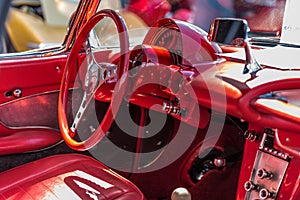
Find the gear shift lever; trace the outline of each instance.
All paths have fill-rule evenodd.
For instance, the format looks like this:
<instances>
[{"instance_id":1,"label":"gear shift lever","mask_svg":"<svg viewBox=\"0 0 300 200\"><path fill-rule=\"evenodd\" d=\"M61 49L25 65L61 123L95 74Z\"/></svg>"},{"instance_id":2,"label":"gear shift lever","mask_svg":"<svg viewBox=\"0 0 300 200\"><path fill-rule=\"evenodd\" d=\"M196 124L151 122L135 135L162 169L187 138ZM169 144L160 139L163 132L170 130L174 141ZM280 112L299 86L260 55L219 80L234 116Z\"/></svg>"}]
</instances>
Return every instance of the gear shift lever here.
<instances>
[{"instance_id":1,"label":"gear shift lever","mask_svg":"<svg viewBox=\"0 0 300 200\"><path fill-rule=\"evenodd\" d=\"M191 200L191 195L187 189L182 187L178 187L180 188L177 188L173 191L171 196L171 200Z\"/></svg>"}]
</instances>

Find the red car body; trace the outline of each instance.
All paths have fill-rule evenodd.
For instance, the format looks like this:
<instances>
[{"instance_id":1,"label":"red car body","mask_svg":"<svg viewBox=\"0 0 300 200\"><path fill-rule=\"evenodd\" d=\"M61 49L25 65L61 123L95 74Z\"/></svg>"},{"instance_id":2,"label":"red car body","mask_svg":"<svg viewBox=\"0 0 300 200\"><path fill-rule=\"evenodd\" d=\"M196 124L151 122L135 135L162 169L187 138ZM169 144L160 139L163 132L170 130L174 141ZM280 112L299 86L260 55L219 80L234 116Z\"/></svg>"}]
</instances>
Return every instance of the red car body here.
<instances>
[{"instance_id":1,"label":"red car body","mask_svg":"<svg viewBox=\"0 0 300 200\"><path fill-rule=\"evenodd\" d=\"M121 16L113 11L107 10L96 13L100 1L81 0L77 9L70 23L68 33L61 47L0 56L0 148L2 172L0 176L0 199L36 199L47 198L50 193L58 199L72 198L62 191L71 189L81 199L97 198L110 199L170 199L174 189L181 187L186 188L193 199L300 199L299 183L300 161L299 139L300 123L299 100L298 96L300 79L300 72L296 69L288 70L266 65L253 77L249 74L243 74L244 61L230 57L217 45L207 40L207 33L195 25L172 19L161 19L149 28L141 44L130 48L126 26ZM116 54L109 48L99 51L92 52L92 48L85 40L96 23L106 18L112 18L117 25L121 50ZM93 115L82 121L81 115L91 112L85 105L86 101L77 98L77 92L85 94L96 102L91 106ZM99 74L105 78L80 69L88 65L95 65L99 61L103 69ZM87 130L92 136L79 140L75 135L77 128L77 122L83 123L82 129L85 135ZM93 183L95 177L108 183L107 189ZM83 178L74 172L87 170L94 178L87 175ZM88 123L96 119L100 121L100 128L95 128ZM75 110L72 114L72 109L83 106L83 112ZM91 85L95 76L97 80L97 87ZM86 63L89 58L94 61Z\"/></svg>"}]
</instances>

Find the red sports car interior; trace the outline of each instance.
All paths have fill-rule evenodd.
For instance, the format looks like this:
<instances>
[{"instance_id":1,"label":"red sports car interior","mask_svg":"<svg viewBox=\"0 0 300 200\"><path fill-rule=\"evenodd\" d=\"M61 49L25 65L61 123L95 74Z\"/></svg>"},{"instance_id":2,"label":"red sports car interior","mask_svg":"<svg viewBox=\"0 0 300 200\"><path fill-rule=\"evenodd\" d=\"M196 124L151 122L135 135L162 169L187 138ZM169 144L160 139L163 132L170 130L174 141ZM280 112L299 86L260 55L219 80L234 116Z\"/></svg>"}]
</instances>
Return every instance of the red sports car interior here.
<instances>
[{"instance_id":1,"label":"red sports car interior","mask_svg":"<svg viewBox=\"0 0 300 200\"><path fill-rule=\"evenodd\" d=\"M0 199L112 199L129 200L142 199L157 200L200 199L215 200L224 199L251 200L264 199L293 200L300 199L299 177L300 169L300 147L299 143L300 119L299 96L300 74L297 59L282 66L261 61L266 52L273 59L290 61L291 56L299 54L299 45L282 43L279 39L283 21L276 19L273 29L270 21L257 25L251 33L246 20L231 18L216 18L208 33L195 24L165 17L171 9L172 1L129 1L121 12L110 9L97 9L101 1L81 0L68 25L67 34L61 45L20 52L0 54ZM275 1L255 1L258 16L278 14L282 17L285 1L281 0ZM133 12L150 27L135 29L127 24L122 12ZM240 0L235 2L236 7L254 12L245 2ZM254 17L248 13L244 13L251 27L255 27ZM263 32L263 38L258 37L259 32ZM30 4L36 10L36 4ZM219 0L212 3L219 5Z\"/></svg>"}]
</instances>

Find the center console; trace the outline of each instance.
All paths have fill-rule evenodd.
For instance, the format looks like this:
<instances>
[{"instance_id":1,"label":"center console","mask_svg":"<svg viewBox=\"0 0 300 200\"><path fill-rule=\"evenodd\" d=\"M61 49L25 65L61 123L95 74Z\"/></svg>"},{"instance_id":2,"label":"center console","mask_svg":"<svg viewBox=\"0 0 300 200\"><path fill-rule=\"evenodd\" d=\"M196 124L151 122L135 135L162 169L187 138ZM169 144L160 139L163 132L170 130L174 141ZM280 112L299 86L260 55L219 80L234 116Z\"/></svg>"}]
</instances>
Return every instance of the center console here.
<instances>
[{"instance_id":1,"label":"center console","mask_svg":"<svg viewBox=\"0 0 300 200\"><path fill-rule=\"evenodd\" d=\"M245 199L275 199L277 196L281 185L289 164L289 156L283 152L280 151L274 148L274 131L270 129L265 129L258 149L256 155L253 166L251 174L249 180L244 183L244 188L246 192L246 196ZM246 132L245 135L248 136L248 139L252 139L259 136L254 136Z\"/></svg>"}]
</instances>

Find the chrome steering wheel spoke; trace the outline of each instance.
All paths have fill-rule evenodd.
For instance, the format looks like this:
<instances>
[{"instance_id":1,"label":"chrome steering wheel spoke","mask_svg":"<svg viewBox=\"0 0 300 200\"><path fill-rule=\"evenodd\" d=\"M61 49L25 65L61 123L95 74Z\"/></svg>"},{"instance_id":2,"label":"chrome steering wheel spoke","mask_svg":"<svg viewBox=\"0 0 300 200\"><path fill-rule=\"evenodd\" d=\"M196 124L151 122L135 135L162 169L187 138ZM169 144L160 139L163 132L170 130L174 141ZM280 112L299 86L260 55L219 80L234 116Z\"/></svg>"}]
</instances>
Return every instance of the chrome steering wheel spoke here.
<instances>
[{"instance_id":1,"label":"chrome steering wheel spoke","mask_svg":"<svg viewBox=\"0 0 300 200\"><path fill-rule=\"evenodd\" d=\"M88 42L84 45L87 57L88 67L84 82L84 92L82 100L73 122L70 128L72 132L76 131L80 123L83 118L84 113L85 113L97 90L104 82L115 77L117 74L117 65L109 63L97 63L93 54L91 50L91 48L88 41L86 41Z\"/></svg>"},{"instance_id":2,"label":"chrome steering wheel spoke","mask_svg":"<svg viewBox=\"0 0 300 200\"><path fill-rule=\"evenodd\" d=\"M96 128L90 126L86 127L86 123L91 123L86 119L97 120L97 116L93 116L91 112L95 111L92 104L96 99L100 92L107 90L104 86L105 83L115 83L122 75L127 73L129 64L129 41L126 24L120 14L112 10L105 9L98 12L87 21L76 38L68 56L65 69L62 78L58 102L58 121L62 136L67 145L73 149L79 151L84 151L89 149L96 145L107 133L113 122L114 116L112 113L112 100L109 102L108 107L104 114L104 117ZM116 59L117 65L108 62L112 62L109 57L101 53L102 50L108 51L103 49L97 37L95 28L99 22L106 18L110 18L116 26L119 38L120 57ZM69 89L74 86L74 77L76 85L81 83L81 88L82 92L80 102L76 100L78 108L74 110L73 121L69 121L68 113L69 93ZM78 65L78 59L82 58L83 53L85 53L85 61L80 65ZM120 106L116 101L113 108L118 110ZM88 127L91 133L89 136L85 134ZM81 76L75 78L75 74ZM97 121L91 121L92 124ZM84 134L82 138L79 135ZM81 128L85 129L81 132ZM126 85L126 82L121 83ZM122 93L118 96L123 96ZM75 135L80 137L79 139Z\"/></svg>"}]
</instances>

